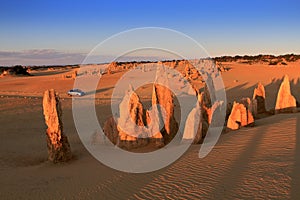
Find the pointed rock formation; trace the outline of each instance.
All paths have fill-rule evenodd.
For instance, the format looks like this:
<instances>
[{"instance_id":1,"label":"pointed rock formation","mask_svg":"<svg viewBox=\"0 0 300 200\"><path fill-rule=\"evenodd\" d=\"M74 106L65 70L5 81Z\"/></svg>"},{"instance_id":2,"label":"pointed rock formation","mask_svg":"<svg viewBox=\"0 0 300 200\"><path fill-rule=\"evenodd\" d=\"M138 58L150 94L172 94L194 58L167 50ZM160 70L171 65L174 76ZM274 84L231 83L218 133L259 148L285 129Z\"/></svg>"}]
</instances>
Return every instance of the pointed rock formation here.
<instances>
[{"instance_id":1,"label":"pointed rock formation","mask_svg":"<svg viewBox=\"0 0 300 200\"><path fill-rule=\"evenodd\" d=\"M172 140L172 139L176 134L178 129L178 125L174 117L174 105L172 92L167 88L164 86L158 84L154 84L153 89L152 101L152 105L156 104L159 105L158 112L159 110L159 118L164 120L164 126L162 132L161 132L164 138L164 141L167 143Z\"/></svg>"},{"instance_id":2,"label":"pointed rock formation","mask_svg":"<svg viewBox=\"0 0 300 200\"><path fill-rule=\"evenodd\" d=\"M227 123L227 127L232 130L236 130L242 127L250 125L253 125L254 121L254 118L252 114L246 106L242 103L238 103L234 102L233 105L232 110L229 116Z\"/></svg>"},{"instance_id":3,"label":"pointed rock formation","mask_svg":"<svg viewBox=\"0 0 300 200\"><path fill-rule=\"evenodd\" d=\"M204 138L205 136L209 126L210 125L212 124L214 115L216 111L220 112L222 110L220 110L224 102L222 101L214 101L214 103L212 103L210 96L210 94L206 85L205 84L204 91L197 94L198 101L201 106L202 119L202 134ZM221 121L223 120L215 119L214 122L214 126L223 126L224 124L225 123Z\"/></svg>"},{"instance_id":4,"label":"pointed rock formation","mask_svg":"<svg viewBox=\"0 0 300 200\"><path fill-rule=\"evenodd\" d=\"M43 112L46 124L48 128L46 132L47 136L48 156L49 160L55 163L60 162L64 162L70 160L72 156L70 146L67 138L63 133L63 124L61 119L62 113L58 94L56 93L54 89L44 91L43 102Z\"/></svg>"},{"instance_id":5,"label":"pointed rock formation","mask_svg":"<svg viewBox=\"0 0 300 200\"><path fill-rule=\"evenodd\" d=\"M144 127L143 116L143 106L138 96L134 91L131 85L125 95L125 96L119 106L120 113L120 117L118 120L118 124L117 128L119 132L119 146L122 147L129 148L127 149L133 148L138 146L138 144L142 144L145 142L137 142L138 138L143 139L145 138L144 133L142 133L140 128L137 126Z\"/></svg>"},{"instance_id":6,"label":"pointed rock formation","mask_svg":"<svg viewBox=\"0 0 300 200\"><path fill-rule=\"evenodd\" d=\"M240 128L241 118L241 112L239 108L239 104L235 102L234 102L231 112L231 114L230 114L227 122L227 126L229 129L236 130Z\"/></svg>"},{"instance_id":7,"label":"pointed rock formation","mask_svg":"<svg viewBox=\"0 0 300 200\"><path fill-rule=\"evenodd\" d=\"M250 123L254 122L254 116L256 116L257 112L257 103L256 99L252 99L252 100L249 98L242 98L240 103L244 105L246 107L248 115L248 122L249 120L248 124L252 124Z\"/></svg>"},{"instance_id":8,"label":"pointed rock formation","mask_svg":"<svg viewBox=\"0 0 300 200\"><path fill-rule=\"evenodd\" d=\"M258 105L257 101L258 103L257 99L254 99L250 100L249 98L250 102L249 109L253 116L253 117L257 117L258 113Z\"/></svg>"},{"instance_id":9,"label":"pointed rock formation","mask_svg":"<svg viewBox=\"0 0 300 200\"><path fill-rule=\"evenodd\" d=\"M205 137L209 127L209 123L208 120L209 116L207 115L209 115L207 111L209 108L206 107L204 101L205 93L203 92L199 92L198 94L197 92L197 97L199 105L200 105L201 111L201 127L202 125L201 132L201 137L203 137L199 139L199 143L201 140L201 139Z\"/></svg>"},{"instance_id":10,"label":"pointed rock formation","mask_svg":"<svg viewBox=\"0 0 300 200\"><path fill-rule=\"evenodd\" d=\"M291 94L289 78L287 75L285 75L278 92L275 109L275 113L288 113L297 112L296 103L296 101L295 97Z\"/></svg>"},{"instance_id":11,"label":"pointed rock formation","mask_svg":"<svg viewBox=\"0 0 300 200\"><path fill-rule=\"evenodd\" d=\"M249 109L247 109L247 124L244 126L253 126L255 121L253 116Z\"/></svg>"},{"instance_id":12,"label":"pointed rock formation","mask_svg":"<svg viewBox=\"0 0 300 200\"><path fill-rule=\"evenodd\" d=\"M159 119L164 121L164 126L161 131L161 133L164 139L165 144L169 143L174 137L176 134L178 130L178 124L175 119L174 114L174 104L173 95L171 91L168 87L169 85L165 69L164 67L161 67L157 69L155 84L154 82L153 86L152 101L152 106L156 104L156 105L160 105L158 107L158 111Z\"/></svg>"},{"instance_id":13,"label":"pointed rock formation","mask_svg":"<svg viewBox=\"0 0 300 200\"><path fill-rule=\"evenodd\" d=\"M129 124L128 120L130 120L130 122L133 122L132 125L144 126L143 117L143 106L138 96L134 91L134 90L131 85L130 85L128 90L125 95L125 96L119 106L120 112L120 118L118 122L119 125L127 125Z\"/></svg>"},{"instance_id":14,"label":"pointed rock formation","mask_svg":"<svg viewBox=\"0 0 300 200\"><path fill-rule=\"evenodd\" d=\"M207 107L211 107L212 103L212 102L209 90L207 84L205 84L202 98L203 104L203 105Z\"/></svg>"},{"instance_id":15,"label":"pointed rock formation","mask_svg":"<svg viewBox=\"0 0 300 200\"><path fill-rule=\"evenodd\" d=\"M254 89L253 98L254 99L257 101L257 113L259 114L264 113L266 112L265 103L265 98L266 100L265 93L265 89L263 85L259 82L257 86L258 87Z\"/></svg>"},{"instance_id":16,"label":"pointed rock formation","mask_svg":"<svg viewBox=\"0 0 300 200\"><path fill-rule=\"evenodd\" d=\"M155 105L153 105L151 110L146 112L146 121L147 123L149 136L151 136L151 140L154 141L156 147L160 147L164 146L164 139L160 130L160 126L161 128L163 126L163 122L160 118L158 110L158 107Z\"/></svg>"},{"instance_id":17,"label":"pointed rock formation","mask_svg":"<svg viewBox=\"0 0 300 200\"><path fill-rule=\"evenodd\" d=\"M118 64L115 62L111 62L108 67L108 69L110 72L111 74L113 71L117 71L118 69Z\"/></svg>"},{"instance_id":18,"label":"pointed rock formation","mask_svg":"<svg viewBox=\"0 0 300 200\"><path fill-rule=\"evenodd\" d=\"M152 105L152 109L144 113L143 107L137 94L134 92L132 87L130 87L122 101L119 106L120 115L116 123L113 117L110 118L105 122L103 131L112 143L122 148L130 149L147 145L150 142L154 142L157 147L161 147L164 146L164 139L161 130L167 135L167 129L171 133L173 126L169 124L173 120L167 117L172 115L165 114L171 110L172 107L168 107L166 105L170 103L160 93L159 85L153 92L153 102L156 102ZM165 113L159 108L164 105L167 108ZM146 127L144 121L143 121L144 117L147 125ZM157 90L160 95L158 98L157 94ZM165 125L163 122L164 118L166 121Z\"/></svg>"},{"instance_id":19,"label":"pointed rock formation","mask_svg":"<svg viewBox=\"0 0 300 200\"><path fill-rule=\"evenodd\" d=\"M223 103L223 101L216 101L210 108L206 108L207 115L208 119L208 124L211 124L212 122L214 112L219 108L220 108L220 107Z\"/></svg>"},{"instance_id":20,"label":"pointed rock formation","mask_svg":"<svg viewBox=\"0 0 300 200\"><path fill-rule=\"evenodd\" d=\"M205 81L205 85L203 91L203 105L207 107L207 108L211 107L214 102L216 102L215 90L213 80L212 78L208 73L205 78L204 76Z\"/></svg>"},{"instance_id":21,"label":"pointed rock formation","mask_svg":"<svg viewBox=\"0 0 300 200\"><path fill-rule=\"evenodd\" d=\"M108 142L106 138L102 133L97 130L95 130L93 134L92 133L90 140L91 138L91 143L89 144L93 145L106 144L108 143L106 142Z\"/></svg>"},{"instance_id":22,"label":"pointed rock formation","mask_svg":"<svg viewBox=\"0 0 300 200\"><path fill-rule=\"evenodd\" d=\"M192 109L187 118L185 125L183 137L183 140L193 140L193 143L196 144L200 143L202 139L202 118L201 107L199 103L197 103L195 108Z\"/></svg>"},{"instance_id":23,"label":"pointed rock formation","mask_svg":"<svg viewBox=\"0 0 300 200\"><path fill-rule=\"evenodd\" d=\"M115 121L114 117L110 116L112 117L108 118L104 124L103 131L109 140L115 145L118 143L119 137L119 132L117 128L117 125Z\"/></svg>"}]
</instances>

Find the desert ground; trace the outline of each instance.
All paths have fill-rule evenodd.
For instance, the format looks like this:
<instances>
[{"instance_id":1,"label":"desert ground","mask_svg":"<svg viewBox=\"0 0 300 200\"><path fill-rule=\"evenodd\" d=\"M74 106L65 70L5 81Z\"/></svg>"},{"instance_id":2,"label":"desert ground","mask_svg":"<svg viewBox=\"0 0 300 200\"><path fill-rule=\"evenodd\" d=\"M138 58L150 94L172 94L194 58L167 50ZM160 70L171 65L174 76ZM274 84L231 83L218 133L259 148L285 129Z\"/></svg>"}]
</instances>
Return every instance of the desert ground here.
<instances>
[{"instance_id":1,"label":"desert ground","mask_svg":"<svg viewBox=\"0 0 300 200\"><path fill-rule=\"evenodd\" d=\"M158 171L141 174L134 174L117 171L102 164L93 157L85 148L80 140L73 122L72 109L72 97L68 97L66 92L73 87L74 80L70 78L63 78L63 75L71 73L76 69L68 69L44 70L33 70L29 73L35 76L12 77L8 76L0 78L0 125L1 148L0 155L0 199L7 199L300 199L300 113L280 114L273 115L255 120L255 127L244 127L238 130L222 134L213 150L205 158L199 159L198 154L201 144L192 145L184 155L174 163ZM231 69L222 73L222 77L226 88L227 101L232 102L243 97L252 97L254 89L260 81L266 88L266 106L268 110L274 109L278 90L284 75L288 75L291 83L291 92L300 103L300 61L288 63L284 66L272 66L265 64L248 64L236 62L225 62L221 64ZM63 113L64 134L68 137L74 158L66 163L53 164L47 160L46 127L43 114L42 99L44 91L51 88L55 89L60 94ZM114 88L115 83L125 72L116 73L103 75L101 82L98 86L96 93L96 108L99 121L103 123L110 113L109 98ZM147 99L151 93L141 91L142 98Z\"/></svg>"}]
</instances>

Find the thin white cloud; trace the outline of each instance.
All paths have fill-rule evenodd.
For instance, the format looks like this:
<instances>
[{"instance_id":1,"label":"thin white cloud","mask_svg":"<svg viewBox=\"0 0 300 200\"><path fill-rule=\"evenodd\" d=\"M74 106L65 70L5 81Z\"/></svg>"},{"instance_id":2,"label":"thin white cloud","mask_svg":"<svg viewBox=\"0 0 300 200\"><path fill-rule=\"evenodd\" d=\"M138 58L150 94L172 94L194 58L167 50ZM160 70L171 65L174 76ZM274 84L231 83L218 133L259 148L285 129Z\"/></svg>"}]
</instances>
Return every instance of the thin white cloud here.
<instances>
[{"instance_id":1,"label":"thin white cloud","mask_svg":"<svg viewBox=\"0 0 300 200\"><path fill-rule=\"evenodd\" d=\"M15 51L0 51L0 65L6 66L10 66L19 64L24 65L45 65L66 64L79 64L82 62L86 55L82 53L68 53L59 51L52 49L31 49L33 50Z\"/></svg>"},{"instance_id":2,"label":"thin white cloud","mask_svg":"<svg viewBox=\"0 0 300 200\"><path fill-rule=\"evenodd\" d=\"M102 63L114 61L117 57L110 55L95 55L89 56L85 62L84 60L88 54L82 53L73 53L63 52L52 49L31 49L33 50L15 51L0 51L0 66L26 65L65 65L86 63ZM117 58L117 61L140 61L142 60L147 61L164 60L169 59L173 59L172 57L158 56L145 56L139 55L135 56L127 55L122 57Z\"/></svg>"}]
</instances>

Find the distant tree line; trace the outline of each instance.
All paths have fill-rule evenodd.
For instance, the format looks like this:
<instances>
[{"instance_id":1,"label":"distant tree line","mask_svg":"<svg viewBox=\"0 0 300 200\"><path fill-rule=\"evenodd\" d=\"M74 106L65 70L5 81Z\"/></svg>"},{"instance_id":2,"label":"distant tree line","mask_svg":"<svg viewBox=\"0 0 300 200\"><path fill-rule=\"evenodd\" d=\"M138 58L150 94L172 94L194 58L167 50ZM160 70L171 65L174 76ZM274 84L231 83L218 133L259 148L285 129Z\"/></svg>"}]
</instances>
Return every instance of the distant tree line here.
<instances>
[{"instance_id":1,"label":"distant tree line","mask_svg":"<svg viewBox=\"0 0 300 200\"><path fill-rule=\"evenodd\" d=\"M15 65L17 66L9 67L0 67L0 74L2 74L6 72L8 72L5 74L14 75L31 75L28 72L28 68L26 67L24 67L20 65Z\"/></svg>"},{"instance_id":2,"label":"distant tree line","mask_svg":"<svg viewBox=\"0 0 300 200\"><path fill-rule=\"evenodd\" d=\"M279 63L286 65L285 61L288 62L294 62L300 59L300 55L290 54L281 55L277 56L271 55L265 55L259 54L261 55L249 56L248 55L242 56L238 55L234 56L227 56L215 57L214 59L218 62L238 62L238 61L251 64L252 63L258 62L260 61L265 62L269 62L270 65L276 65Z\"/></svg>"}]
</instances>

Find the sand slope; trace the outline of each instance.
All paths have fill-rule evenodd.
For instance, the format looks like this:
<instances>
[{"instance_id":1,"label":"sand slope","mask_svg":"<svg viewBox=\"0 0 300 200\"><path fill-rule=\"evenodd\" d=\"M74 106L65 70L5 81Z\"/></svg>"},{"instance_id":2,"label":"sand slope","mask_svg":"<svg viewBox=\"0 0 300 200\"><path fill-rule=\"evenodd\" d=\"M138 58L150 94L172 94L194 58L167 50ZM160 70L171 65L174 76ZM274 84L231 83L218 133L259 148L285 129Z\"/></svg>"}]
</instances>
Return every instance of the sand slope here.
<instances>
[{"instance_id":1,"label":"sand slope","mask_svg":"<svg viewBox=\"0 0 300 200\"><path fill-rule=\"evenodd\" d=\"M35 108L23 115L19 116L17 121L15 117L18 110L22 111L23 107L10 109L0 113L6 113L0 117L1 124L11 124L1 129L0 171L1 175L0 183L1 187L0 194L0 199L72 199L149 199L158 198L181 199L202 198L217 199L224 198L228 199L237 198L267 198L284 199L300 195L298 188L300 177L300 127L300 113L271 116L257 121L257 126L253 128L246 128L223 135L211 153L203 159L198 158L199 145L193 145L183 157L168 167L155 172L144 174L131 174L115 171L103 165L94 159L84 148L78 138L71 119L71 109L63 102L65 129L70 141L76 159L69 163L54 165L45 161L46 156L45 127L42 122L42 114L38 99L28 100ZM20 105L28 103L23 100L10 99L4 102L2 98L1 105L11 102Z\"/></svg>"},{"instance_id":2,"label":"sand slope","mask_svg":"<svg viewBox=\"0 0 300 200\"><path fill-rule=\"evenodd\" d=\"M36 73L34 77L6 77L0 79L0 178L0 199L255 199L299 199L300 195L300 128L300 113L292 114L281 114L258 120L254 128L245 128L222 135L212 152L202 160L198 158L199 145L193 145L181 159L167 167L155 172L144 174L129 174L113 170L94 159L83 147L75 129L71 109L71 99L66 96L65 92L73 86L73 80L65 80L61 79L62 74L67 72L43 74ZM254 87L259 80L266 86L267 105L269 109L275 106L275 98L282 76L288 74L293 84L291 86L293 95L300 101L299 69L298 65L286 67L251 66L243 64L229 63L231 70L222 74L226 88L229 101L247 96L252 97ZM64 130L69 139L75 159L68 163L55 165L46 161L47 155L45 129L42 112L42 101L41 97L44 90L52 87L61 93L62 99ZM105 103L113 89L113 84L123 73L118 73L110 76L103 77L105 81L97 87L96 101L99 121L103 122L110 113L110 107Z\"/></svg>"}]
</instances>

